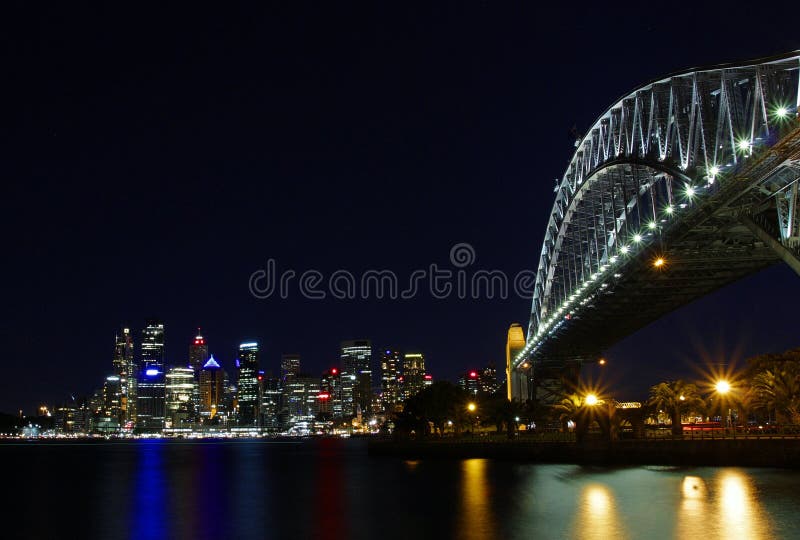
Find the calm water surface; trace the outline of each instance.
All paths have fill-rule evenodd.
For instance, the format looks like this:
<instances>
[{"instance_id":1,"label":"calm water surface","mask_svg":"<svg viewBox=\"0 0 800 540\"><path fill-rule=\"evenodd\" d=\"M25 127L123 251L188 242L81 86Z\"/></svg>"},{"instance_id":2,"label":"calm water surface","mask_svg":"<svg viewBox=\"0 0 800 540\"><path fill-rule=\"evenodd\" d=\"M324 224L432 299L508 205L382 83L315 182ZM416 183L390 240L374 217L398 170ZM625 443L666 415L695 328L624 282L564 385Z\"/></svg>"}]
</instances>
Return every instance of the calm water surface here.
<instances>
[{"instance_id":1,"label":"calm water surface","mask_svg":"<svg viewBox=\"0 0 800 540\"><path fill-rule=\"evenodd\" d=\"M566 465L536 465L478 460L450 461L403 461L367 456L364 441L317 440L296 443L260 442L210 442L148 441L108 444L44 444L0 445L3 464L5 538L238 538L362 538L366 539L415 538L513 539L518 538L685 538L716 539L800 538L800 473L789 471L757 469L640 467L605 469Z\"/></svg>"}]
</instances>

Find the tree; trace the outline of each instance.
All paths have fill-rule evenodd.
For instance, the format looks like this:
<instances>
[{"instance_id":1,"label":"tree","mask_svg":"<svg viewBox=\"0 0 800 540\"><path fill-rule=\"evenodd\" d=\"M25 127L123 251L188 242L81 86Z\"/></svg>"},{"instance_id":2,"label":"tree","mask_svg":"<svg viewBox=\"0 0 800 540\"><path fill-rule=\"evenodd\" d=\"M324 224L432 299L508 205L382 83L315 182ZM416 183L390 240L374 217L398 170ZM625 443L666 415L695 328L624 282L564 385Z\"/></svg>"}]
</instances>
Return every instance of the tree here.
<instances>
[{"instance_id":1,"label":"tree","mask_svg":"<svg viewBox=\"0 0 800 540\"><path fill-rule=\"evenodd\" d=\"M695 384L679 380L662 382L651 387L649 400L646 404L656 410L664 410L669 414L672 425L672 434L678 436L682 435L681 421L683 413L693 409L703 408L705 404Z\"/></svg>"},{"instance_id":2,"label":"tree","mask_svg":"<svg viewBox=\"0 0 800 540\"><path fill-rule=\"evenodd\" d=\"M800 365L795 362L784 362L756 374L752 379L750 385L750 400L754 409L763 411L768 414L774 411L777 421L783 423L800 423Z\"/></svg>"},{"instance_id":3,"label":"tree","mask_svg":"<svg viewBox=\"0 0 800 540\"><path fill-rule=\"evenodd\" d=\"M421 432L427 434L430 430L429 426L433 424L433 430L441 435L444 431L448 421L453 421L459 428L464 418L463 412L466 407L466 395L461 388L447 381L438 381L410 398L404 404L405 419L401 420L407 424L412 423L423 428Z\"/></svg>"},{"instance_id":4,"label":"tree","mask_svg":"<svg viewBox=\"0 0 800 540\"><path fill-rule=\"evenodd\" d=\"M581 397L578 394L570 393L563 396L559 402L553 406L553 410L561 423L562 431L566 431L568 422L576 420L582 401Z\"/></svg>"}]
</instances>

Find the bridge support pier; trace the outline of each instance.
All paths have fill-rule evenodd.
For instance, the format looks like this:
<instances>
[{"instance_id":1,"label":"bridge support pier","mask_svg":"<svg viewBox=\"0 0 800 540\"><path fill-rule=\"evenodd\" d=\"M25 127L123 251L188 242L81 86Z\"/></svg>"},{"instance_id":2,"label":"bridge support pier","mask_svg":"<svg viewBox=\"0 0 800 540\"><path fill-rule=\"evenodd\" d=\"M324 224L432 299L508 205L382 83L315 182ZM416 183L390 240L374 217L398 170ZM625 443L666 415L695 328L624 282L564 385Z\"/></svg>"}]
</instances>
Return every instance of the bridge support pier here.
<instances>
[{"instance_id":1,"label":"bridge support pier","mask_svg":"<svg viewBox=\"0 0 800 540\"><path fill-rule=\"evenodd\" d=\"M748 228L755 237L763 242L779 256L796 273L800 276L800 260L793 250L786 247L777 239L767 231L747 216L739 216L740 222Z\"/></svg>"}]
</instances>

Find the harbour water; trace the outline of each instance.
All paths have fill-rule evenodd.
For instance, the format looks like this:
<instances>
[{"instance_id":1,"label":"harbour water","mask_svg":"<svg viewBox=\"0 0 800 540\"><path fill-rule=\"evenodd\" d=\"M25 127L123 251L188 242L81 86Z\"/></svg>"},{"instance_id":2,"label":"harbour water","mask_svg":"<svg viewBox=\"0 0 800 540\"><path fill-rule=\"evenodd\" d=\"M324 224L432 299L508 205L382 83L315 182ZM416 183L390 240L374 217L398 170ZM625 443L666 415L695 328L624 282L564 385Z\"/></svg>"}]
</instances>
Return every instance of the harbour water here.
<instances>
[{"instance_id":1,"label":"harbour water","mask_svg":"<svg viewBox=\"0 0 800 540\"><path fill-rule=\"evenodd\" d=\"M407 461L367 456L364 440L259 441L171 441L145 441L0 444L0 455L4 464L5 538L192 538L327 538L399 539L420 538L508 539L519 538L660 538L749 538L800 538L800 472L771 469L649 467L596 468L573 465L537 465L476 459Z\"/></svg>"}]
</instances>

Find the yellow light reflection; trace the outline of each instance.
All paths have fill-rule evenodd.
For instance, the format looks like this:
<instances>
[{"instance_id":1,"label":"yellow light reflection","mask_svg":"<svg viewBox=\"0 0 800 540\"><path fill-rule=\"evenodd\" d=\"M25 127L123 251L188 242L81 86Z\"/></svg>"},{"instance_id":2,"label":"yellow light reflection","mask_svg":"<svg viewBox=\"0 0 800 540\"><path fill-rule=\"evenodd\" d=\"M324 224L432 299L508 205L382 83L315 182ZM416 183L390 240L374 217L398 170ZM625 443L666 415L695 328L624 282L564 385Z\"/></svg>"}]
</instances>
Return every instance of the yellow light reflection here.
<instances>
[{"instance_id":1,"label":"yellow light reflection","mask_svg":"<svg viewBox=\"0 0 800 540\"><path fill-rule=\"evenodd\" d=\"M487 477L487 459L470 459L462 462L462 496L460 533L467 539L477 539L494 538L497 532L495 525L495 520L490 503L489 483Z\"/></svg>"},{"instance_id":2,"label":"yellow light reflection","mask_svg":"<svg viewBox=\"0 0 800 540\"><path fill-rule=\"evenodd\" d=\"M740 471L734 469L725 471L718 477L718 491L717 504L719 509L721 529L721 536L725 538L745 538L749 539L772 538L769 522L760 504L752 487L750 478Z\"/></svg>"},{"instance_id":3,"label":"yellow light reflection","mask_svg":"<svg viewBox=\"0 0 800 540\"><path fill-rule=\"evenodd\" d=\"M580 499L580 506L574 530L575 538L596 540L612 538L619 539L628 537L618 514L613 493L605 484L590 484L583 489Z\"/></svg>"},{"instance_id":4,"label":"yellow light reflection","mask_svg":"<svg viewBox=\"0 0 800 540\"><path fill-rule=\"evenodd\" d=\"M705 482L702 478L694 476L686 476L683 481L682 488L683 497L691 499L705 499L707 496L707 491Z\"/></svg>"}]
</instances>

